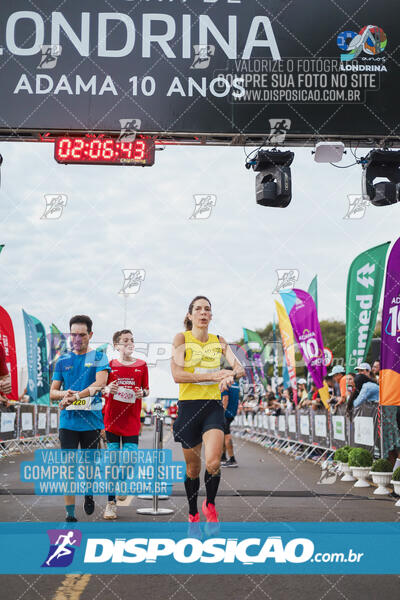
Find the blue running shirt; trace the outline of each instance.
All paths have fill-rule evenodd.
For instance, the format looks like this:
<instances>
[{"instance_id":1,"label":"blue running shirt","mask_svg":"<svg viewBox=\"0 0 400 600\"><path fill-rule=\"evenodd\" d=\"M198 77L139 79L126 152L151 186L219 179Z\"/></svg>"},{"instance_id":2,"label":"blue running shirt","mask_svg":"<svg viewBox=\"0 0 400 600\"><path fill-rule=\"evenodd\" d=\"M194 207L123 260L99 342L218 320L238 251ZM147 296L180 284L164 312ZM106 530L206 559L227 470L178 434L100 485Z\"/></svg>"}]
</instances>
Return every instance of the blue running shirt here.
<instances>
[{"instance_id":1,"label":"blue running shirt","mask_svg":"<svg viewBox=\"0 0 400 600\"><path fill-rule=\"evenodd\" d=\"M54 381L61 381L63 390L71 389L78 392L92 385L95 381L97 372L104 370L110 371L108 360L106 354L101 351L92 350L87 353L80 355L70 352L61 356L56 363L52 379ZM59 429L63 428L78 431L83 431L100 429L104 428L102 409L101 395L99 391L91 402L99 405L98 410L70 410L64 409L60 411L60 422Z\"/></svg>"}]
</instances>

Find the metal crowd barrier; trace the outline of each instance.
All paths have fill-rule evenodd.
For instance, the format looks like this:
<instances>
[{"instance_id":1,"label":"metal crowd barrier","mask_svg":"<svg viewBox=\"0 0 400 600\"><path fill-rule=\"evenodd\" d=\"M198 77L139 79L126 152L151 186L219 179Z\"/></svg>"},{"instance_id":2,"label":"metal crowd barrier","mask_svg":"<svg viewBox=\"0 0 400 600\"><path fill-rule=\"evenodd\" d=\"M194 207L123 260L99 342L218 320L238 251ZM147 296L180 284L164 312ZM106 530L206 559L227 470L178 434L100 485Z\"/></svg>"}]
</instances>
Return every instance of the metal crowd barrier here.
<instances>
[{"instance_id":1,"label":"metal crowd barrier","mask_svg":"<svg viewBox=\"0 0 400 600\"><path fill-rule=\"evenodd\" d=\"M163 436L164 410L160 404L155 404L153 417L155 426L154 433L154 449L157 451L163 449ZM160 508L158 504L159 499L168 499L168 496L156 494L154 496L142 495L137 496L142 499L152 499L152 508L138 508L136 512L140 514L151 515L156 516L161 515L172 514L175 510L168 508Z\"/></svg>"},{"instance_id":2,"label":"metal crowd barrier","mask_svg":"<svg viewBox=\"0 0 400 600\"><path fill-rule=\"evenodd\" d=\"M381 432L378 416L379 409L377 404L367 402L354 409L351 420L346 414L346 405L339 405L334 413L322 409L314 410L310 408L288 411L283 411L279 416L267 415L264 411L243 413L237 415L232 424L233 430L236 434L266 446L276 448L289 454L296 454L305 460L318 448L321 452L317 462L333 454L335 450L345 445L363 447L369 450L375 457L380 456L380 438Z\"/></svg>"},{"instance_id":3,"label":"metal crowd barrier","mask_svg":"<svg viewBox=\"0 0 400 600\"><path fill-rule=\"evenodd\" d=\"M18 452L30 452L38 448L47 448L56 446L58 442L59 410L57 406L51 406L35 404L16 403L6 407L0 404L0 456L7 455Z\"/></svg>"}]
</instances>

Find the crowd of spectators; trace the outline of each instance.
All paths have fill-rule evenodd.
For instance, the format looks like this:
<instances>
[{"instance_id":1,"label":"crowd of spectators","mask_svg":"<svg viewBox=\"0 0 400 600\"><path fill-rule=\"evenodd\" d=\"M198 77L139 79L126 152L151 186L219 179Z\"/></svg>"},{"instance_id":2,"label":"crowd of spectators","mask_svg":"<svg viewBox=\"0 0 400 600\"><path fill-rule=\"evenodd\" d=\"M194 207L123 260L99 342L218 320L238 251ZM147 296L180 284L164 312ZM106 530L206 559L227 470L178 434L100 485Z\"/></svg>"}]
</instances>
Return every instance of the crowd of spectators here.
<instances>
[{"instance_id":1,"label":"crowd of spectators","mask_svg":"<svg viewBox=\"0 0 400 600\"><path fill-rule=\"evenodd\" d=\"M372 365L366 362L361 363L351 372L346 374L345 368L341 365L334 366L324 379L329 389L329 405L328 410L333 414L339 413L346 415L348 419L352 420L354 416L354 410L364 404L379 404L379 379L380 363L377 359ZM321 410L327 410L321 399L318 389L312 382L307 383L306 378L298 378L297 383L297 405L293 400L293 392L291 387L286 388L280 383L274 391L268 386L260 392L260 385L257 391L252 390L243 396L239 412L250 412L255 413L261 411L271 415L278 416L287 410L291 411L304 409ZM393 462L400 454L400 407L394 406L381 406L384 456L389 457Z\"/></svg>"}]
</instances>

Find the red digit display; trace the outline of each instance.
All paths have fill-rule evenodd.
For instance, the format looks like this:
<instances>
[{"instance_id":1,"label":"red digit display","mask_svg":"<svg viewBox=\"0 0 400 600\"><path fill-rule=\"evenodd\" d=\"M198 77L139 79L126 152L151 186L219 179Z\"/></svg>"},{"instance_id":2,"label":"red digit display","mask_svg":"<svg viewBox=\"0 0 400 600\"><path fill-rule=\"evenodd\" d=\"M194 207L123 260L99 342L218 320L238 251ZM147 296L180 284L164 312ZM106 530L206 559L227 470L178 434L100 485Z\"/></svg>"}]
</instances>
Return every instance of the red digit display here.
<instances>
[{"instance_id":1,"label":"red digit display","mask_svg":"<svg viewBox=\"0 0 400 600\"><path fill-rule=\"evenodd\" d=\"M132 165L151 166L154 164L155 152L155 144L153 139L147 138L138 138L133 142L121 141L112 138L92 137L72 137L66 136L61 138L57 138L55 142L55 158L57 162L64 164L93 164Z\"/></svg>"}]
</instances>

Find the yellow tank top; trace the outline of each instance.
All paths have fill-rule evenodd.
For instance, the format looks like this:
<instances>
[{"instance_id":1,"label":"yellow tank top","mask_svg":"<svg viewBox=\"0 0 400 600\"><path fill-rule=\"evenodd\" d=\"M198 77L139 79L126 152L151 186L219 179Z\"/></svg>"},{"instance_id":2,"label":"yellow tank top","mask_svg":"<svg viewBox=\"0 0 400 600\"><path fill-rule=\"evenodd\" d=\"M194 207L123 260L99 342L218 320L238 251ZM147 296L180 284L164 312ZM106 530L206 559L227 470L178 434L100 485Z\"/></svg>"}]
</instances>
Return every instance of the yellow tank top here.
<instances>
[{"instance_id":1,"label":"yellow tank top","mask_svg":"<svg viewBox=\"0 0 400 600\"><path fill-rule=\"evenodd\" d=\"M217 336L213 334L209 334L207 342L201 342L193 336L191 331L184 331L185 343L185 352L184 371L192 373L211 373L220 370L220 365L222 350L221 345ZM206 381L198 383L179 383L179 400L211 399L220 400L221 396L218 383L211 381L209 382Z\"/></svg>"}]
</instances>

